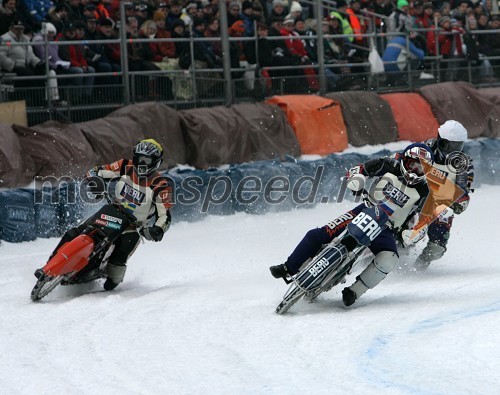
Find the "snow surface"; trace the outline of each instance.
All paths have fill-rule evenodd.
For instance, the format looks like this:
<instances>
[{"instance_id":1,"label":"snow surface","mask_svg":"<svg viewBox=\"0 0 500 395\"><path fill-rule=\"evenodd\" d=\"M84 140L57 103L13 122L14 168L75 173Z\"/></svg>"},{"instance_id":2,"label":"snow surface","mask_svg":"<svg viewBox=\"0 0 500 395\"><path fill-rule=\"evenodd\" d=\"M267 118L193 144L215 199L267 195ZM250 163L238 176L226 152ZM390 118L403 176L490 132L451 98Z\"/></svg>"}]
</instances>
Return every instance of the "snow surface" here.
<instances>
[{"instance_id":1,"label":"snow surface","mask_svg":"<svg viewBox=\"0 0 500 395\"><path fill-rule=\"evenodd\" d=\"M19 244L2 243L0 263L0 338L0 394L394 394L498 394L500 390L500 304L498 252L500 186L483 186L475 191L468 211L456 218L447 255L420 275L405 268L408 258L376 288L369 291L350 309L341 305L341 286L321 296L313 305L300 300L284 317L273 313L286 290L284 283L271 277L267 266L283 262L308 229L322 225L352 207L352 203L321 205L314 208L257 216L242 214L224 217L210 217L198 223L175 223L162 242L142 244L131 259L125 281L114 292L100 292L101 284L59 287L39 303L30 302L29 294L35 283L34 269L42 265L56 243L57 239L45 239ZM347 279L351 284L361 267Z\"/></svg>"}]
</instances>

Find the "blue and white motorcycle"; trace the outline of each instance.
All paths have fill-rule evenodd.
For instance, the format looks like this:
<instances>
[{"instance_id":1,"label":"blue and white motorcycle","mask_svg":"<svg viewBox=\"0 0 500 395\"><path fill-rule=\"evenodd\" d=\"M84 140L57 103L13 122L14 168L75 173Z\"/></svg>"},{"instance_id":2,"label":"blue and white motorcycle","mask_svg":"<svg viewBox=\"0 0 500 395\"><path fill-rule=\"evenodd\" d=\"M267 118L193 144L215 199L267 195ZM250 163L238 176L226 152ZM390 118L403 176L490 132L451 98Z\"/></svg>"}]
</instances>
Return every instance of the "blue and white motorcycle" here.
<instances>
[{"instance_id":1,"label":"blue and white motorcycle","mask_svg":"<svg viewBox=\"0 0 500 395\"><path fill-rule=\"evenodd\" d=\"M314 301L322 292L327 292L340 283L344 283L347 275L351 273L353 267L373 240L388 226L389 216L378 206L371 207L367 206L349 223L344 231L321 249L319 253L307 263L303 269L286 281L291 284L284 296L282 302L276 307L276 313L282 314L289 310L296 302L303 298L310 302ZM353 246L352 239L356 241L354 248L348 246ZM351 237L351 243L344 242Z\"/></svg>"}]
</instances>

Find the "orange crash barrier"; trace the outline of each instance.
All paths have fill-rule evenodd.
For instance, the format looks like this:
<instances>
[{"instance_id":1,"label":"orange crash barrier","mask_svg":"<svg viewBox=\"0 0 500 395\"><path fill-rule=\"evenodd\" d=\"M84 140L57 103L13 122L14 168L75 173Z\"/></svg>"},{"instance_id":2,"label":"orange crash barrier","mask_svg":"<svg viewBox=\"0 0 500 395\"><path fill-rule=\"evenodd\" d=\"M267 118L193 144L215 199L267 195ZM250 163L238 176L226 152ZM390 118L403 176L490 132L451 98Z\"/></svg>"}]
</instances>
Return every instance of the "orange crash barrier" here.
<instances>
[{"instance_id":1,"label":"orange crash barrier","mask_svg":"<svg viewBox=\"0 0 500 395\"><path fill-rule=\"evenodd\" d=\"M300 145L303 154L312 154L325 155L342 151L348 147L348 137L339 102L331 99L313 95L286 95L284 96L274 96L267 100L266 103L278 105L287 115L288 121L294 130Z\"/></svg>"},{"instance_id":2,"label":"orange crash barrier","mask_svg":"<svg viewBox=\"0 0 500 395\"><path fill-rule=\"evenodd\" d=\"M416 93L394 93L390 94L382 94L379 96L390 104L398 129L399 140L422 141L431 138L436 137L439 125L432 111L430 104L420 95Z\"/></svg>"}]
</instances>

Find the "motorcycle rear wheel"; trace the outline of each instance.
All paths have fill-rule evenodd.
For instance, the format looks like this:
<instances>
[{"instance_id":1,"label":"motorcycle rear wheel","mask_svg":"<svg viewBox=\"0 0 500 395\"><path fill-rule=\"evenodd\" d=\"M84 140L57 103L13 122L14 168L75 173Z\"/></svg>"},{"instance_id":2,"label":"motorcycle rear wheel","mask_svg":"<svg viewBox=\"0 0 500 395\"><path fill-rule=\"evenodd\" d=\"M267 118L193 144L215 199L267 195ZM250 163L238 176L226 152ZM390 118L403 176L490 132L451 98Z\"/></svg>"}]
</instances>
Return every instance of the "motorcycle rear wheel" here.
<instances>
[{"instance_id":1,"label":"motorcycle rear wheel","mask_svg":"<svg viewBox=\"0 0 500 395\"><path fill-rule=\"evenodd\" d=\"M58 285L64 280L65 276L63 275L53 276L43 275L37 282L33 289L31 293L31 297L32 301L38 301L47 295Z\"/></svg>"}]
</instances>

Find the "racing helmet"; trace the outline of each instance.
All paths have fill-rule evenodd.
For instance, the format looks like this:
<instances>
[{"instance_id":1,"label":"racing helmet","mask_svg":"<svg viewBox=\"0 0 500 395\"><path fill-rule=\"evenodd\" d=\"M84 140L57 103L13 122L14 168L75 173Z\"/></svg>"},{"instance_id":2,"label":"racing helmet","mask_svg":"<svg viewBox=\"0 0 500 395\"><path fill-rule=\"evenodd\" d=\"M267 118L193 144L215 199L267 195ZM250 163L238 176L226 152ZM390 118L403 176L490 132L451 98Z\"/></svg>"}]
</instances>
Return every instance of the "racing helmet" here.
<instances>
[{"instance_id":1,"label":"racing helmet","mask_svg":"<svg viewBox=\"0 0 500 395\"><path fill-rule=\"evenodd\" d=\"M136 175L149 177L154 174L161 164L162 163L163 149L157 141L153 139L145 139L136 144L133 150L133 164Z\"/></svg>"},{"instance_id":2,"label":"racing helmet","mask_svg":"<svg viewBox=\"0 0 500 395\"><path fill-rule=\"evenodd\" d=\"M437 150L444 156L445 156L453 152L462 152L464 145L464 143L467 139L467 131L463 125L459 122L454 120L448 120L442 125L438 129L437 146Z\"/></svg>"},{"instance_id":3,"label":"racing helmet","mask_svg":"<svg viewBox=\"0 0 500 395\"><path fill-rule=\"evenodd\" d=\"M422 182L425 178L426 169L423 165L424 161L427 165L432 166L434 162L434 156L432 150L427 145L420 143L414 143L405 148L401 154L399 161L402 174L405 180L408 185L414 185Z\"/></svg>"}]
</instances>

